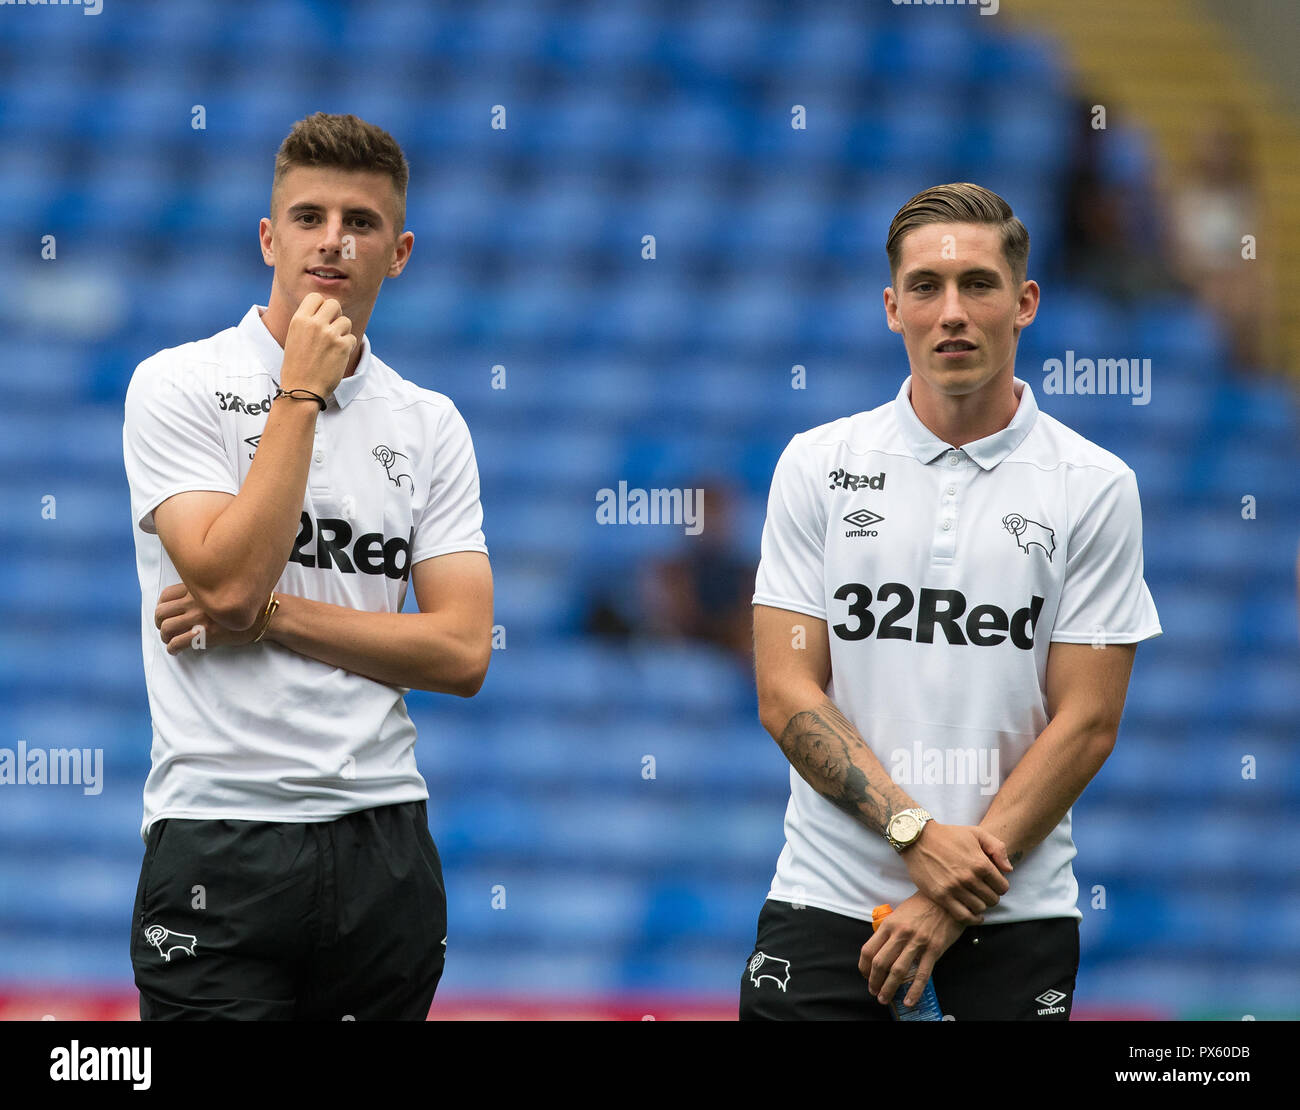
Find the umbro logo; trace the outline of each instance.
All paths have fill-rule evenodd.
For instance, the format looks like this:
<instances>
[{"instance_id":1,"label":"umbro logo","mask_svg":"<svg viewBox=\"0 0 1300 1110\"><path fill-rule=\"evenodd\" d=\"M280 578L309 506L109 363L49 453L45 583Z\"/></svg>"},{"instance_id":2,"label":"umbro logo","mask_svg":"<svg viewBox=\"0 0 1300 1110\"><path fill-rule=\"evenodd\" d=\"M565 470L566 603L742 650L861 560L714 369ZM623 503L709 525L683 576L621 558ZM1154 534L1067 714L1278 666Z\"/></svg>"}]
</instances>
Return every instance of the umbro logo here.
<instances>
[{"instance_id":1,"label":"umbro logo","mask_svg":"<svg viewBox=\"0 0 1300 1110\"><path fill-rule=\"evenodd\" d=\"M1065 1012L1065 1007L1058 1004L1068 996L1064 993L1054 989L1050 989L1035 997L1035 1001L1041 1003L1043 1007L1036 1012L1040 1015L1045 1015Z\"/></svg>"},{"instance_id":2,"label":"umbro logo","mask_svg":"<svg viewBox=\"0 0 1300 1110\"><path fill-rule=\"evenodd\" d=\"M860 508L846 515L843 520L854 528L845 532L846 537L867 536L875 537L879 533L872 527L884 520L884 517L865 508Z\"/></svg>"},{"instance_id":3,"label":"umbro logo","mask_svg":"<svg viewBox=\"0 0 1300 1110\"><path fill-rule=\"evenodd\" d=\"M859 528L865 528L873 524L883 521L883 517L871 511L864 508L855 511L842 518L847 522Z\"/></svg>"}]
</instances>

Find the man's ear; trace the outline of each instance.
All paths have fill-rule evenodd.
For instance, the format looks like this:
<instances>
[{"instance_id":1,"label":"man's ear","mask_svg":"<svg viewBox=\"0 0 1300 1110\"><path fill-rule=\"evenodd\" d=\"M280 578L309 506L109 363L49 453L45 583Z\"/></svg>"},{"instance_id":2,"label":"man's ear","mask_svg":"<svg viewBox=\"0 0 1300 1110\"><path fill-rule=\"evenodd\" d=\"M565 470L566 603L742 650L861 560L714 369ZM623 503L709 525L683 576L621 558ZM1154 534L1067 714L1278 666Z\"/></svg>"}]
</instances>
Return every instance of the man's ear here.
<instances>
[{"instance_id":1,"label":"man's ear","mask_svg":"<svg viewBox=\"0 0 1300 1110\"><path fill-rule=\"evenodd\" d=\"M1022 283L1018 303L1018 307L1014 327L1017 334L1025 327L1032 323L1035 318L1039 306L1041 293L1040 288L1035 281L1029 279Z\"/></svg>"},{"instance_id":2,"label":"man's ear","mask_svg":"<svg viewBox=\"0 0 1300 1110\"><path fill-rule=\"evenodd\" d=\"M269 218L263 217L259 223L259 241L263 258L266 265L271 267L275 266L273 243L273 224Z\"/></svg>"},{"instance_id":3,"label":"man's ear","mask_svg":"<svg viewBox=\"0 0 1300 1110\"><path fill-rule=\"evenodd\" d=\"M406 231L398 236L394 257L386 276L392 278L400 275L409 260L413 247L414 236L412 232Z\"/></svg>"},{"instance_id":4,"label":"man's ear","mask_svg":"<svg viewBox=\"0 0 1300 1110\"><path fill-rule=\"evenodd\" d=\"M891 331L901 334L903 329L900 321L897 316L897 300L893 287L889 286L884 289L883 294L887 325Z\"/></svg>"}]
</instances>

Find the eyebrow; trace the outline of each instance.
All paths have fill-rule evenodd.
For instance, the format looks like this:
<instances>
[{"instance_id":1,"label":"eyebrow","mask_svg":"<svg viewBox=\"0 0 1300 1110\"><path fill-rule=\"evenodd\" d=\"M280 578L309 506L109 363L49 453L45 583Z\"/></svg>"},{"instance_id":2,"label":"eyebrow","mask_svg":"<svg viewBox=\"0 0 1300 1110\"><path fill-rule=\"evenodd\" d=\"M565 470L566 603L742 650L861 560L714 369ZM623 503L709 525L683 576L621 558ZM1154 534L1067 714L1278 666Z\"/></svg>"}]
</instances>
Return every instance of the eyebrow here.
<instances>
[{"instance_id":1,"label":"eyebrow","mask_svg":"<svg viewBox=\"0 0 1300 1110\"><path fill-rule=\"evenodd\" d=\"M363 216L378 226L383 224L383 218L379 213L372 209L364 207L351 207L344 210L344 216ZM287 211L287 215L291 218L296 215L308 212L324 213L324 206L310 202L301 202L291 206Z\"/></svg>"},{"instance_id":2,"label":"eyebrow","mask_svg":"<svg viewBox=\"0 0 1300 1110\"><path fill-rule=\"evenodd\" d=\"M998 271L980 267L973 267L961 272L958 277L962 279L974 278L978 277L1000 282L1002 278ZM906 284L922 278L935 279L941 279L943 275L934 270L927 268L921 268L906 272L903 276L903 282Z\"/></svg>"}]
</instances>

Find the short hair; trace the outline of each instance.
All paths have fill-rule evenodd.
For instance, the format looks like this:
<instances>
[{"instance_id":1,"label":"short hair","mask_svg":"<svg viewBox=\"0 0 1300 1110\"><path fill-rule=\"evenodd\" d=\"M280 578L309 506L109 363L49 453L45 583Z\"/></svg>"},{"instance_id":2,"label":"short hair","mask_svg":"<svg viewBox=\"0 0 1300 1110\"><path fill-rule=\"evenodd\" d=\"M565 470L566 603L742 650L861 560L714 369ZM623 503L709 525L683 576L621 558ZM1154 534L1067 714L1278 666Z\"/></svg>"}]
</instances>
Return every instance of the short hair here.
<instances>
[{"instance_id":1,"label":"short hair","mask_svg":"<svg viewBox=\"0 0 1300 1110\"><path fill-rule=\"evenodd\" d=\"M334 115L318 112L297 122L282 143L277 153L272 186L272 215L278 186L288 171L295 166L314 166L387 173L392 181L396 198L396 233L404 229L409 167L400 146L388 132L353 115Z\"/></svg>"},{"instance_id":2,"label":"short hair","mask_svg":"<svg viewBox=\"0 0 1300 1110\"><path fill-rule=\"evenodd\" d=\"M1014 214L1009 204L999 195L981 186L970 183L950 183L929 188L913 196L896 214L888 231L886 247L892 281L896 280L901 257L902 238L909 232L921 226L938 223L972 223L993 226L1000 232L1002 249L1016 283L1022 282L1026 279L1029 248L1029 234L1027 228Z\"/></svg>"}]
</instances>

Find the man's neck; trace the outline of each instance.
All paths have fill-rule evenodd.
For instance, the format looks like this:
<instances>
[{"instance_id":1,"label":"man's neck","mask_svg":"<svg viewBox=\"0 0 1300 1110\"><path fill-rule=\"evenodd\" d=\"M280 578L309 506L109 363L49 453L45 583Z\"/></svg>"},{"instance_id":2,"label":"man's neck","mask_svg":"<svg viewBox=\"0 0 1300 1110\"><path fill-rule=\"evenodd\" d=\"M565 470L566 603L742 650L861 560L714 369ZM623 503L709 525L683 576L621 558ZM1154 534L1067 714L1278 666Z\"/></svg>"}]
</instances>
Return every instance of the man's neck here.
<instances>
[{"instance_id":1,"label":"man's neck","mask_svg":"<svg viewBox=\"0 0 1300 1110\"><path fill-rule=\"evenodd\" d=\"M917 418L931 433L944 442L957 447L982 439L1006 428L1014 418L1021 397L1015 388L1013 377L1009 374L1004 382L993 383L976 393L954 396L939 393L923 386L919 390L917 375L912 376L911 403Z\"/></svg>"}]
</instances>

